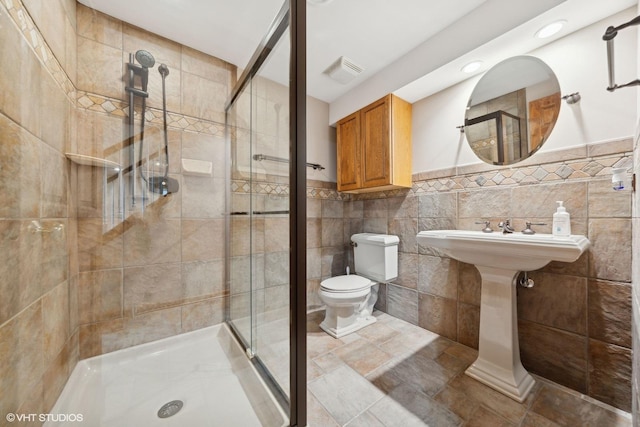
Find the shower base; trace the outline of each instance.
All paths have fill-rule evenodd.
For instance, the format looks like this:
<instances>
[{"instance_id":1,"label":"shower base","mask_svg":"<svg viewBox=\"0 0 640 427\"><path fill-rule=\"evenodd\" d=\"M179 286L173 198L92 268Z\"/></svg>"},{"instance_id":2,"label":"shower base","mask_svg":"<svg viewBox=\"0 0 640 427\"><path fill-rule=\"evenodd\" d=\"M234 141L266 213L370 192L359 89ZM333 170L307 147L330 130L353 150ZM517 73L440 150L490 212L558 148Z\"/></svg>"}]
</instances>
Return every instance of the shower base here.
<instances>
[{"instance_id":1,"label":"shower base","mask_svg":"<svg viewBox=\"0 0 640 427\"><path fill-rule=\"evenodd\" d=\"M83 422L47 422L44 427L63 426L104 427L153 426L282 426L287 425L287 418L237 343L226 325L222 324L80 361L75 368L50 414L81 414ZM159 418L158 411L172 401L182 401L181 408L166 418Z\"/></svg>"}]
</instances>

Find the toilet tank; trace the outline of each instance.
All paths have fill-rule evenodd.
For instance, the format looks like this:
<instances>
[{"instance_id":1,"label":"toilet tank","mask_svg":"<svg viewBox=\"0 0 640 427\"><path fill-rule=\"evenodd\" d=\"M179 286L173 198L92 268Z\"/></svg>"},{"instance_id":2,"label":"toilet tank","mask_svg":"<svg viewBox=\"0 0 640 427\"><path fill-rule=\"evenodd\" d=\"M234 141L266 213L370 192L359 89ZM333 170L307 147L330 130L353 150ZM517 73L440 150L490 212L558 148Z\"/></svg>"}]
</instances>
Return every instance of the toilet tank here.
<instances>
[{"instance_id":1,"label":"toilet tank","mask_svg":"<svg viewBox=\"0 0 640 427\"><path fill-rule=\"evenodd\" d=\"M361 233L352 235L351 239L354 244L354 264L356 273L377 282L388 282L396 278L398 274L398 248L399 240L398 236L372 233Z\"/></svg>"}]
</instances>

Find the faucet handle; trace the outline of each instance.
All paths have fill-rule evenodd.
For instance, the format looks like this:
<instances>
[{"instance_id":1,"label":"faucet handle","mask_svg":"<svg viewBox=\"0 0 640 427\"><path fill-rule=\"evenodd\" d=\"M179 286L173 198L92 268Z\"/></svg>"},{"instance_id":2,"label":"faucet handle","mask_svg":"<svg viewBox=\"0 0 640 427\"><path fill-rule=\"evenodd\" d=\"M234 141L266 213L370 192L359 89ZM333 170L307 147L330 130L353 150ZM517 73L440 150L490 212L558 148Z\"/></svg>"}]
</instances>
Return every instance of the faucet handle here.
<instances>
[{"instance_id":1,"label":"faucet handle","mask_svg":"<svg viewBox=\"0 0 640 427\"><path fill-rule=\"evenodd\" d=\"M546 223L533 223L529 221L526 221L525 225L526 225L525 229L522 230L522 233L525 234L531 235L535 234L535 231L530 227L533 225L546 225Z\"/></svg>"},{"instance_id":2,"label":"faucet handle","mask_svg":"<svg viewBox=\"0 0 640 427\"><path fill-rule=\"evenodd\" d=\"M489 233L493 232L490 225L490 221L476 221L475 224L484 224L485 227L481 231L485 233Z\"/></svg>"}]
</instances>

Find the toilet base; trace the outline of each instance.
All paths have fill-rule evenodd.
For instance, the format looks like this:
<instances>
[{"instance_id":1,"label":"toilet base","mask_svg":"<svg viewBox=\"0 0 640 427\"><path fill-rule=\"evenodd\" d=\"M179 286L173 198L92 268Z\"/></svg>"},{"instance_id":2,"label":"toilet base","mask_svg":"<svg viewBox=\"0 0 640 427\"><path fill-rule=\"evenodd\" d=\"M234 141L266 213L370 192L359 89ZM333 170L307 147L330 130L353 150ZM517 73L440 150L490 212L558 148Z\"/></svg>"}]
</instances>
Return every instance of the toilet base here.
<instances>
[{"instance_id":1,"label":"toilet base","mask_svg":"<svg viewBox=\"0 0 640 427\"><path fill-rule=\"evenodd\" d=\"M374 323L378 320L373 316L362 316L364 317L359 317L352 323L347 326L343 327L333 327L329 325L326 319L319 325L321 329L330 335L335 338L340 338L356 331Z\"/></svg>"}]
</instances>

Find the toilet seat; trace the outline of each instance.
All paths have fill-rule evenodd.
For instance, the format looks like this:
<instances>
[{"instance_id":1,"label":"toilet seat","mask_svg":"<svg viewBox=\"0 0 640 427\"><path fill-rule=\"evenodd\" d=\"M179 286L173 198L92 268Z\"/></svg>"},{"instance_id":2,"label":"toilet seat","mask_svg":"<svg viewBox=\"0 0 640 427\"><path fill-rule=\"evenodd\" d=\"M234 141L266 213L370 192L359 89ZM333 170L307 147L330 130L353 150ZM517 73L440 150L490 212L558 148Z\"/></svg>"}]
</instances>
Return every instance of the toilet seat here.
<instances>
[{"instance_id":1,"label":"toilet seat","mask_svg":"<svg viewBox=\"0 0 640 427\"><path fill-rule=\"evenodd\" d=\"M326 292L333 293L349 293L369 289L374 282L364 277L352 274L353 275L345 275L333 277L322 281L320 288Z\"/></svg>"}]
</instances>

